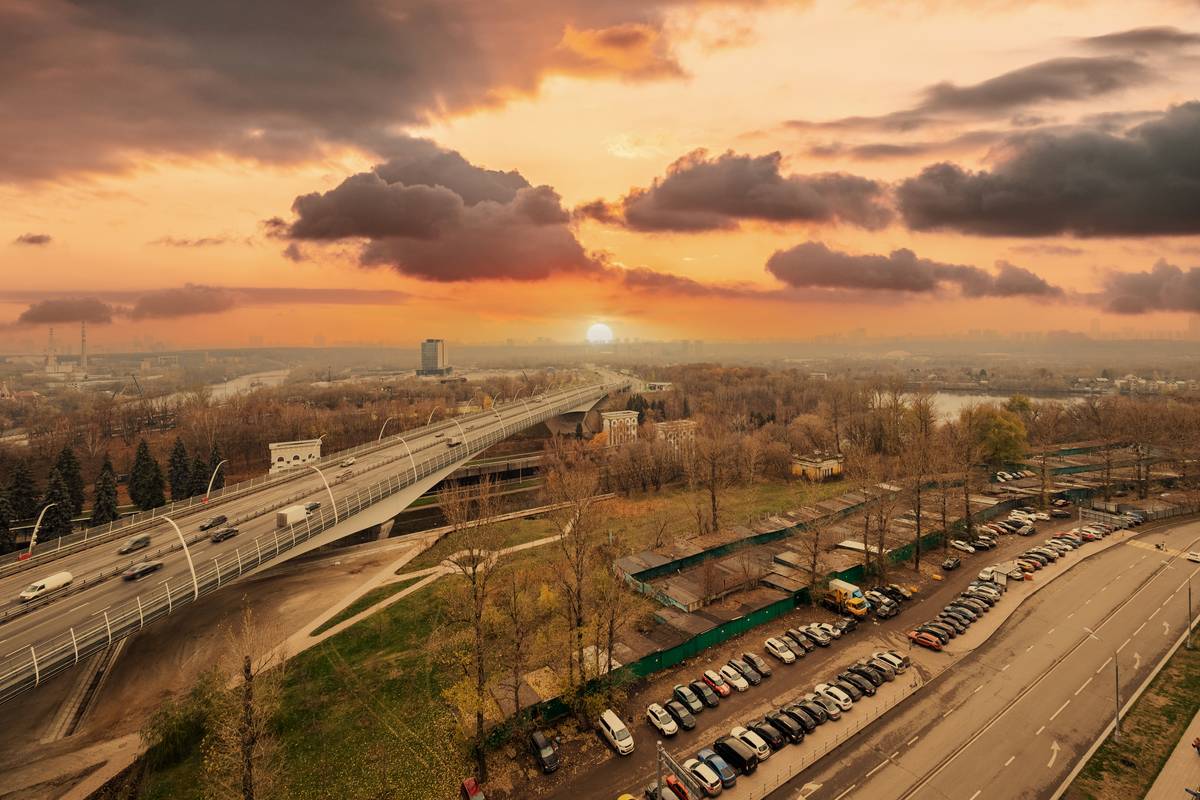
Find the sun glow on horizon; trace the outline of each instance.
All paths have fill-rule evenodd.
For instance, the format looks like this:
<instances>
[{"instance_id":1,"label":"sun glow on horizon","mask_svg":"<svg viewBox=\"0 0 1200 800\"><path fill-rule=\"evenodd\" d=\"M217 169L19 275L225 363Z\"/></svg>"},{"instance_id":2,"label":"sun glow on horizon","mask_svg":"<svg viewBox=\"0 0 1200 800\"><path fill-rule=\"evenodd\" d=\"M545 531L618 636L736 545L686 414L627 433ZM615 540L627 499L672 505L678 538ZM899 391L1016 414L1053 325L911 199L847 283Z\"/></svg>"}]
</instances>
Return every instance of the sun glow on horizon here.
<instances>
[{"instance_id":1,"label":"sun glow on horizon","mask_svg":"<svg viewBox=\"0 0 1200 800\"><path fill-rule=\"evenodd\" d=\"M598 322L591 325L586 332L586 340L591 344L608 344L612 342L614 338L613 332L610 326L604 323Z\"/></svg>"}]
</instances>

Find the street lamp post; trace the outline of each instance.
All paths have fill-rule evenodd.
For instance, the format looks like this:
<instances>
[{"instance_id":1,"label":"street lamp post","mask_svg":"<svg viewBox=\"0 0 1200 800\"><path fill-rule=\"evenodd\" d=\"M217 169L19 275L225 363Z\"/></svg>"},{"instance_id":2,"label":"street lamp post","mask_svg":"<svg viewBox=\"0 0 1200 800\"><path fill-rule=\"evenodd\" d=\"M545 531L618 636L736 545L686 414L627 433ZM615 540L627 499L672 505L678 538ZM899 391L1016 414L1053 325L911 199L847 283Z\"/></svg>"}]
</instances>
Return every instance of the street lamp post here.
<instances>
[{"instance_id":1,"label":"street lamp post","mask_svg":"<svg viewBox=\"0 0 1200 800\"><path fill-rule=\"evenodd\" d=\"M1114 654L1114 676L1115 698L1115 715L1114 738L1119 740L1121 735L1120 722L1120 702L1119 679L1119 662L1116 654Z\"/></svg>"},{"instance_id":2,"label":"street lamp post","mask_svg":"<svg viewBox=\"0 0 1200 800\"><path fill-rule=\"evenodd\" d=\"M393 416L389 416L385 421L381 427L377 441L381 441L383 434L387 424L393 420L397 418Z\"/></svg>"},{"instance_id":3,"label":"street lamp post","mask_svg":"<svg viewBox=\"0 0 1200 800\"><path fill-rule=\"evenodd\" d=\"M332 492L329 484L321 470L314 465L310 464L305 465L314 471L318 474L325 486L329 495L335 519L335 525L339 523L336 505L336 501Z\"/></svg>"},{"instance_id":4,"label":"street lamp post","mask_svg":"<svg viewBox=\"0 0 1200 800\"><path fill-rule=\"evenodd\" d=\"M218 471L223 465L227 463L227 459L220 461L213 470L204 498L204 502L207 503L216 476Z\"/></svg>"},{"instance_id":5,"label":"street lamp post","mask_svg":"<svg viewBox=\"0 0 1200 800\"><path fill-rule=\"evenodd\" d=\"M32 555L33 549L35 545L38 532L44 516L47 510L51 507L57 505L57 503L49 503L41 511L37 519L32 533L28 551L26 558L30 558Z\"/></svg>"},{"instance_id":6,"label":"street lamp post","mask_svg":"<svg viewBox=\"0 0 1200 800\"><path fill-rule=\"evenodd\" d=\"M429 415L427 419L426 427L430 424L434 415L438 410L442 408L441 406L434 406Z\"/></svg>"},{"instance_id":7,"label":"street lamp post","mask_svg":"<svg viewBox=\"0 0 1200 800\"><path fill-rule=\"evenodd\" d=\"M181 543L193 582L194 592L194 600L198 600L198 580L188 545L184 536L178 525L168 516L160 517L170 524L177 534Z\"/></svg>"}]
</instances>

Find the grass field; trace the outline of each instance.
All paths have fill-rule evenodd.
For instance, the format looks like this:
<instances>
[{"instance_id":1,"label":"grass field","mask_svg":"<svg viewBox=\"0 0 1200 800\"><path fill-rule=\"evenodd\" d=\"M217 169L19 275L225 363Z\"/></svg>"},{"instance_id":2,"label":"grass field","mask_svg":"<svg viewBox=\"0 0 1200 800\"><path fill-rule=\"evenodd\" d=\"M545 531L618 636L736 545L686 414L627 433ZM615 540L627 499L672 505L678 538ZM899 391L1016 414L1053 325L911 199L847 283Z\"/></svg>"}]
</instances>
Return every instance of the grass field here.
<instances>
[{"instance_id":1,"label":"grass field","mask_svg":"<svg viewBox=\"0 0 1200 800\"><path fill-rule=\"evenodd\" d=\"M423 578L415 577L377 587L369 591L346 608L316 628L311 634L315 636L350 618L412 585Z\"/></svg>"},{"instance_id":2,"label":"grass field","mask_svg":"<svg viewBox=\"0 0 1200 800\"><path fill-rule=\"evenodd\" d=\"M1200 650L1180 648L1122 720L1120 742L1109 738L1096 752L1070 787L1066 795L1069 800L1121 800L1144 797L1193 717L1200 708Z\"/></svg>"}]
</instances>

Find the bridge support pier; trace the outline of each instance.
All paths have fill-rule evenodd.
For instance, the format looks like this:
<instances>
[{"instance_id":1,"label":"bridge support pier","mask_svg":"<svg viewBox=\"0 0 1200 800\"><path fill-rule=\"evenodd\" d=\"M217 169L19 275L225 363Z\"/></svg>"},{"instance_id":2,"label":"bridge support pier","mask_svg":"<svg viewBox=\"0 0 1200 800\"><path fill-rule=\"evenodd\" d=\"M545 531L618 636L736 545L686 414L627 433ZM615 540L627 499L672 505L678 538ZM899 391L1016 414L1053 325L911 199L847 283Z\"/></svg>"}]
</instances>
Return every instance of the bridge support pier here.
<instances>
[{"instance_id":1,"label":"bridge support pier","mask_svg":"<svg viewBox=\"0 0 1200 800\"><path fill-rule=\"evenodd\" d=\"M375 534L375 540L383 540L389 537L391 531L394 525L395 519L389 519L376 526Z\"/></svg>"}]
</instances>

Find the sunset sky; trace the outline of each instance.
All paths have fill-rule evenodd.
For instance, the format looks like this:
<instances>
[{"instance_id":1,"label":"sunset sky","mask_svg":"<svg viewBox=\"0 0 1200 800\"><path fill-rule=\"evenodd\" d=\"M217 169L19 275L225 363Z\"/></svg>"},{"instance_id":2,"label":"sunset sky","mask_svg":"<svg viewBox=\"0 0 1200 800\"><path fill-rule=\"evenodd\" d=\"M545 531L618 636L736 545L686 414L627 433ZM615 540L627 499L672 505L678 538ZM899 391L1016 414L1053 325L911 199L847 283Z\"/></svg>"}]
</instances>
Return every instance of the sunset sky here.
<instances>
[{"instance_id":1,"label":"sunset sky","mask_svg":"<svg viewBox=\"0 0 1200 800\"><path fill-rule=\"evenodd\" d=\"M469 343L535 338L581 340L589 324L606 321L620 338L797 339L864 328L870 334L950 334L966 330L1182 330L1200 310L1200 9L1193 1L742 2L389 0L254 2L0 0L0 349L42 349L48 325L91 323L89 338L103 348L157 340L181 347L368 342L407 343L430 335Z\"/></svg>"}]
</instances>

